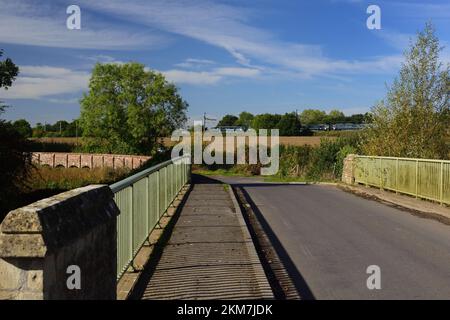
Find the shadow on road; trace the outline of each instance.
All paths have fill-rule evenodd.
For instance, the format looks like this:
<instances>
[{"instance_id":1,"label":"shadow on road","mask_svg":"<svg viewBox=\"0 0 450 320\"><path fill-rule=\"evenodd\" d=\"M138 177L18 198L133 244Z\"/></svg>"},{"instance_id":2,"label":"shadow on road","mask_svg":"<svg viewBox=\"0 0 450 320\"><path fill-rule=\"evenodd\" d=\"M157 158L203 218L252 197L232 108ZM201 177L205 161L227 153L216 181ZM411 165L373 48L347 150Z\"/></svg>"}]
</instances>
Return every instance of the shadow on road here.
<instances>
[{"instance_id":1,"label":"shadow on road","mask_svg":"<svg viewBox=\"0 0 450 320\"><path fill-rule=\"evenodd\" d=\"M247 202L250 206L263 229L263 230L269 239L272 246L275 251L288 274L302 300L314 300L315 298L313 294L305 280L293 262L276 235L273 231L270 226L265 219L263 215L259 209L253 201L247 191L245 190L244 185L235 185L232 187L239 187L243 194ZM252 184L253 188L254 187L259 185L261 186L264 184Z\"/></svg>"},{"instance_id":2,"label":"shadow on road","mask_svg":"<svg viewBox=\"0 0 450 320\"><path fill-rule=\"evenodd\" d=\"M244 213L244 217L250 229L250 232L258 250L265 269L272 286L277 299L289 299L281 287L287 285L286 282L290 282L290 285L294 287L301 299L306 300L315 300L314 295L303 277L291 259L289 255L255 203L245 189L245 187L266 187L269 185L273 187L291 185L282 183L264 183L245 181L239 181L233 182L234 179L227 178L223 180L219 178L215 179L210 177L200 176L196 175L196 179L210 183L219 183L224 182L229 184L236 190L240 190L245 199L245 201L250 207L259 223L269 242L269 245L279 259L283 268L288 274L289 280L283 279L278 279L279 284L274 282L272 277L279 278L271 266L275 264L272 260L269 264L260 247L265 247L264 243L264 239L257 235L257 227L250 221L248 215ZM242 207L240 209L246 209Z\"/></svg>"}]
</instances>

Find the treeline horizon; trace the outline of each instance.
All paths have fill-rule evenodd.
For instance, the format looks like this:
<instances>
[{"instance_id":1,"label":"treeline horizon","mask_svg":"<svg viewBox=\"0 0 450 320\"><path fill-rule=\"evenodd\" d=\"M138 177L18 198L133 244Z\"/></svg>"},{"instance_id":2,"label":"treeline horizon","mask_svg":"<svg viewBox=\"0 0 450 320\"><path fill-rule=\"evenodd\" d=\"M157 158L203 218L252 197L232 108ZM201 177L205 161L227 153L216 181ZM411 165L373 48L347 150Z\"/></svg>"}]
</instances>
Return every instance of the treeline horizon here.
<instances>
[{"instance_id":1,"label":"treeline horizon","mask_svg":"<svg viewBox=\"0 0 450 320\"><path fill-rule=\"evenodd\" d=\"M288 135L295 133L302 134L302 127L304 132L307 126L322 124L350 123L357 124L367 123L371 117L368 112L364 114L354 114L347 116L341 111L336 109L326 112L319 109L306 109L299 113L294 112L283 114L269 113L257 114L255 115L249 112L243 111L238 116L227 114L218 122L217 126L242 126L257 129L261 128L270 129L277 128L283 131ZM71 121L59 120L54 123L45 123L37 122L34 127L25 119L20 119L13 121L9 121L14 128L25 138L58 137L82 137L82 129L78 122L79 118Z\"/></svg>"}]
</instances>

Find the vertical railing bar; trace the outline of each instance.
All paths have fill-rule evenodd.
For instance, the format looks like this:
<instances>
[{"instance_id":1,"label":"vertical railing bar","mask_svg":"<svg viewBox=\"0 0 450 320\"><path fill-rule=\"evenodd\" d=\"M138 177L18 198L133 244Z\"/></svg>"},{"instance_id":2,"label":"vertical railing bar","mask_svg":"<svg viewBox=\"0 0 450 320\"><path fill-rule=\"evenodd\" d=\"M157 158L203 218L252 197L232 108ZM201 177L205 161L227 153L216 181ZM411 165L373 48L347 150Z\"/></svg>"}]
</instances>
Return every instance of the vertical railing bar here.
<instances>
[{"instance_id":1,"label":"vertical railing bar","mask_svg":"<svg viewBox=\"0 0 450 320\"><path fill-rule=\"evenodd\" d=\"M396 180L395 191L397 195L399 191L399 184L398 180L399 172L399 160L397 157L396 162L396 178L395 182Z\"/></svg>"},{"instance_id":2,"label":"vertical railing bar","mask_svg":"<svg viewBox=\"0 0 450 320\"><path fill-rule=\"evenodd\" d=\"M444 204L443 199L444 179L443 181L444 173L444 161L441 161L440 166L440 176L439 191L440 195L439 196L440 204L442 205Z\"/></svg>"},{"instance_id":3,"label":"vertical railing bar","mask_svg":"<svg viewBox=\"0 0 450 320\"><path fill-rule=\"evenodd\" d=\"M145 201L146 203L146 232L149 233L150 231L150 191L150 187L149 185L151 181L150 176L149 174L146 178Z\"/></svg>"},{"instance_id":4,"label":"vertical railing bar","mask_svg":"<svg viewBox=\"0 0 450 320\"><path fill-rule=\"evenodd\" d=\"M418 173L419 161L417 160L416 159L415 175L415 195L417 199L418 197L418 178L419 174Z\"/></svg>"},{"instance_id":5,"label":"vertical railing bar","mask_svg":"<svg viewBox=\"0 0 450 320\"><path fill-rule=\"evenodd\" d=\"M129 199L129 216L130 226L129 231L130 236L129 251L129 260L130 262L133 258L134 240L134 228L133 201L133 188L134 184L132 184L131 186L130 184Z\"/></svg>"},{"instance_id":6,"label":"vertical railing bar","mask_svg":"<svg viewBox=\"0 0 450 320\"><path fill-rule=\"evenodd\" d=\"M157 202L156 200L157 206L157 214L159 218L161 216L160 201L160 171L159 169L156 173L157 181L156 194L157 192Z\"/></svg>"}]
</instances>

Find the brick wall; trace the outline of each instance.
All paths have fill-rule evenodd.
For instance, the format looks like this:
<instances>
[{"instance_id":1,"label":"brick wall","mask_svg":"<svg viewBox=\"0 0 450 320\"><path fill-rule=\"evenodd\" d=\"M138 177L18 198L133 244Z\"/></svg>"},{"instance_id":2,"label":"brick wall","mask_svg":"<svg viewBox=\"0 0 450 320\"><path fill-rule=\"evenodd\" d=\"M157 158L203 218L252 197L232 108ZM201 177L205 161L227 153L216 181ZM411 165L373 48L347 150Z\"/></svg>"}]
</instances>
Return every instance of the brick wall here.
<instances>
[{"instance_id":1,"label":"brick wall","mask_svg":"<svg viewBox=\"0 0 450 320\"><path fill-rule=\"evenodd\" d=\"M73 167L84 168L107 167L114 168L112 169L121 168L136 169L152 157L147 156L127 155L101 154L92 154L70 153L42 152L34 152L32 155L33 162L40 165L46 165L52 167L56 167L61 166L66 168Z\"/></svg>"}]
</instances>

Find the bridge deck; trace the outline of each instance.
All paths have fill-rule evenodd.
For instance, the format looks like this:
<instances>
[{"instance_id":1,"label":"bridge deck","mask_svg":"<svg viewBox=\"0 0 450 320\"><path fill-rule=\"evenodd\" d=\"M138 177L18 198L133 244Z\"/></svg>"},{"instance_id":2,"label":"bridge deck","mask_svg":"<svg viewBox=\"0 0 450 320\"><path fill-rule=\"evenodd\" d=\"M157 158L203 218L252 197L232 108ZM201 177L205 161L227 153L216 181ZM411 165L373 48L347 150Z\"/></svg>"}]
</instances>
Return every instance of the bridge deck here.
<instances>
[{"instance_id":1,"label":"bridge deck","mask_svg":"<svg viewBox=\"0 0 450 320\"><path fill-rule=\"evenodd\" d=\"M220 184L201 183L195 184L181 212L172 234L152 275L143 292L142 299L252 299L273 298L272 292L267 280L240 212L236 211L228 191Z\"/></svg>"}]
</instances>

